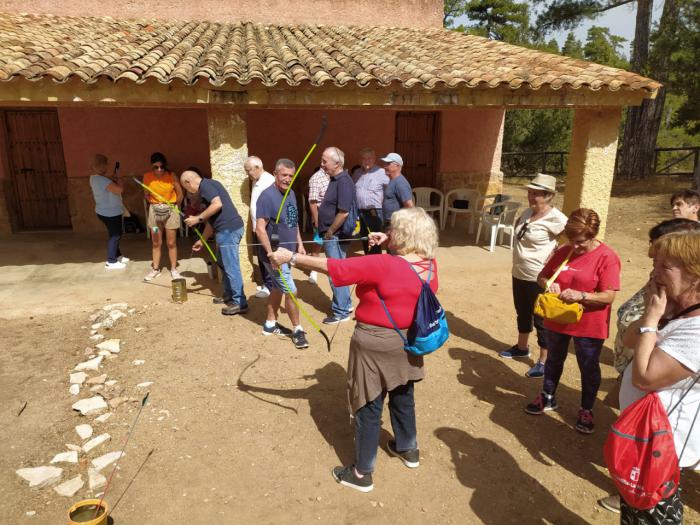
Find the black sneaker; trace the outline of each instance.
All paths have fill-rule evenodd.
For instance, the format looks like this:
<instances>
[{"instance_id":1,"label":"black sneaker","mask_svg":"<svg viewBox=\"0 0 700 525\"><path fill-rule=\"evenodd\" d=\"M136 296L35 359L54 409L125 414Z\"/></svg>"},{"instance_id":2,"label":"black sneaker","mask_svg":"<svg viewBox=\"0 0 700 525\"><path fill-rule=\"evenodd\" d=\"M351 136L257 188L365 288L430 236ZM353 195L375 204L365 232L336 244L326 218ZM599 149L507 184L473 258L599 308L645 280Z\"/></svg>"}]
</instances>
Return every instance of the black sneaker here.
<instances>
[{"instance_id":1,"label":"black sneaker","mask_svg":"<svg viewBox=\"0 0 700 525\"><path fill-rule=\"evenodd\" d=\"M291 337L293 331L278 324L273 327L269 328L263 325L262 335L267 336L275 335L285 337Z\"/></svg>"},{"instance_id":2,"label":"black sneaker","mask_svg":"<svg viewBox=\"0 0 700 525\"><path fill-rule=\"evenodd\" d=\"M238 303L229 303L220 311L224 315L234 315L246 313L248 310L248 306L241 307Z\"/></svg>"},{"instance_id":3,"label":"black sneaker","mask_svg":"<svg viewBox=\"0 0 700 525\"><path fill-rule=\"evenodd\" d=\"M309 344L305 336L305 332L302 330L298 330L292 334L291 338L294 344L297 349L301 349L308 348Z\"/></svg>"},{"instance_id":4,"label":"black sneaker","mask_svg":"<svg viewBox=\"0 0 700 525\"><path fill-rule=\"evenodd\" d=\"M557 410L558 406L555 399L553 395L546 394L542 391L532 403L528 404L525 408L525 412L531 415L541 415L545 412L548 411Z\"/></svg>"},{"instance_id":5,"label":"black sneaker","mask_svg":"<svg viewBox=\"0 0 700 525\"><path fill-rule=\"evenodd\" d=\"M215 297L212 299L212 303L217 305L224 304L228 305L233 302L231 298L219 297Z\"/></svg>"},{"instance_id":6,"label":"black sneaker","mask_svg":"<svg viewBox=\"0 0 700 525\"><path fill-rule=\"evenodd\" d=\"M366 474L361 478L358 478L355 474L354 464L349 466L345 467L340 466L336 467L332 470L332 474L335 481L341 484L365 493L373 490L372 473Z\"/></svg>"},{"instance_id":7,"label":"black sneaker","mask_svg":"<svg viewBox=\"0 0 700 525\"><path fill-rule=\"evenodd\" d=\"M530 356L529 348L524 350L517 347L517 345L513 345L512 347L499 353L500 357L509 359L514 358L526 358Z\"/></svg>"},{"instance_id":8,"label":"black sneaker","mask_svg":"<svg viewBox=\"0 0 700 525\"><path fill-rule=\"evenodd\" d=\"M340 317L333 314L323 319L323 324L332 325L348 321L350 320L350 316Z\"/></svg>"},{"instance_id":9,"label":"black sneaker","mask_svg":"<svg viewBox=\"0 0 700 525\"><path fill-rule=\"evenodd\" d=\"M401 452L397 451L395 441L392 440L387 443L387 449L390 454L397 457L401 459L406 466L410 468L417 468L419 465L419 450L415 449Z\"/></svg>"},{"instance_id":10,"label":"black sneaker","mask_svg":"<svg viewBox=\"0 0 700 525\"><path fill-rule=\"evenodd\" d=\"M577 421L575 427L576 430L584 434L593 434L595 425L594 424L593 414L591 410L580 408L578 414Z\"/></svg>"}]
</instances>

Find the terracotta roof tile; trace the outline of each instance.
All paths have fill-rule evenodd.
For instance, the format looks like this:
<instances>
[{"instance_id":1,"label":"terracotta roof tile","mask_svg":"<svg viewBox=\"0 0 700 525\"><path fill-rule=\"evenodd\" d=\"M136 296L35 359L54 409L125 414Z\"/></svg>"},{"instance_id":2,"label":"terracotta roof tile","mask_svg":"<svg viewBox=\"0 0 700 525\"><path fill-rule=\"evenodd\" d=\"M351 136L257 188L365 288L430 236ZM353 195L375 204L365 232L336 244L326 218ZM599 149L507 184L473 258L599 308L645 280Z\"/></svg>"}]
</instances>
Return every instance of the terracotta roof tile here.
<instances>
[{"instance_id":1,"label":"terracotta roof tile","mask_svg":"<svg viewBox=\"0 0 700 525\"><path fill-rule=\"evenodd\" d=\"M418 86L430 89L448 86L529 88L634 90L656 91L661 84L637 74L597 64L440 29L422 29L296 25L284 26L244 23L176 22L0 13L0 80L6 81L18 76L33 80L48 77L61 83L75 76L89 83L105 77L114 81L126 79L140 84L153 77L164 84L177 80L190 85L203 78L216 87L230 82L245 85L257 80L265 86L310 84L316 86L327 84L364 86L397 84L407 88Z\"/></svg>"}]
</instances>

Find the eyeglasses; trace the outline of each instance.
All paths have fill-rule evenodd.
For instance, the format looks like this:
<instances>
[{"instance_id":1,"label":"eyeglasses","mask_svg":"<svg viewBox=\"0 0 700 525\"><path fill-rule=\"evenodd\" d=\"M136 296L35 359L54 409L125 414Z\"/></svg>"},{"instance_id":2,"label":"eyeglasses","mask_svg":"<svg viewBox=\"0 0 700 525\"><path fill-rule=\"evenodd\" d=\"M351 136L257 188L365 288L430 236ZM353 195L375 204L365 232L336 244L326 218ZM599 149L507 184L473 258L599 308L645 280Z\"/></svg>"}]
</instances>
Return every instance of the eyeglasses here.
<instances>
[{"instance_id":1,"label":"eyeglasses","mask_svg":"<svg viewBox=\"0 0 700 525\"><path fill-rule=\"evenodd\" d=\"M522 240L528 231L529 221L525 221L523 224L516 237L518 241Z\"/></svg>"},{"instance_id":2,"label":"eyeglasses","mask_svg":"<svg viewBox=\"0 0 700 525\"><path fill-rule=\"evenodd\" d=\"M165 166L161 165L154 165L152 166L153 170L159 171L161 170L165 170Z\"/></svg>"}]
</instances>

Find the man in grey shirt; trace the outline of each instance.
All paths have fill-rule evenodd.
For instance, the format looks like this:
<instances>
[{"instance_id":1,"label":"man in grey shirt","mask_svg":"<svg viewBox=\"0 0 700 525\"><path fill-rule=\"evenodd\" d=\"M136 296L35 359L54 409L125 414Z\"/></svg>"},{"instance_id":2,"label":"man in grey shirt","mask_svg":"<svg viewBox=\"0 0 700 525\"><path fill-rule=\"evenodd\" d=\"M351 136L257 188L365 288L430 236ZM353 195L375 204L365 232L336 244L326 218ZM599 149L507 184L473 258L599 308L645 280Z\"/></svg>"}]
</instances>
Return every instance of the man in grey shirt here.
<instances>
[{"instance_id":1,"label":"man in grey shirt","mask_svg":"<svg viewBox=\"0 0 700 525\"><path fill-rule=\"evenodd\" d=\"M385 170L375 164L376 159L375 152L369 148L363 148L360 153L360 167L355 170L353 177L356 181L355 185L357 205L359 209L361 224L360 235L366 238L370 232L380 232L383 227L383 209L384 189L390 182ZM378 245L370 248L368 242L363 240L363 249L365 254L381 253L381 246Z\"/></svg>"},{"instance_id":2,"label":"man in grey shirt","mask_svg":"<svg viewBox=\"0 0 700 525\"><path fill-rule=\"evenodd\" d=\"M387 175L390 180L384 191L383 212L383 217L385 226L389 224L392 214L402 208L409 208L414 207L412 190L409 182L401 173L403 162L402 157L397 153L392 152L380 159L384 164L384 169Z\"/></svg>"}]
</instances>

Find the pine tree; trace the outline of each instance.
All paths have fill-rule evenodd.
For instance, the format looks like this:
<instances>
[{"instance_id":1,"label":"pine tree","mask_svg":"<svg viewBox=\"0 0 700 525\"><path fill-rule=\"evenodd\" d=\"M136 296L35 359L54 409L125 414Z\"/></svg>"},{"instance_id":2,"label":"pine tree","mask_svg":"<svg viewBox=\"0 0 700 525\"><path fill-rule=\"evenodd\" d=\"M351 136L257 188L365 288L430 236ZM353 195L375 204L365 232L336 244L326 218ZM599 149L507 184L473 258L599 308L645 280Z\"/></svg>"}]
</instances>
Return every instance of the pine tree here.
<instances>
[{"instance_id":1,"label":"pine tree","mask_svg":"<svg viewBox=\"0 0 700 525\"><path fill-rule=\"evenodd\" d=\"M576 38L573 32L569 32L566 39L561 51L562 55L568 56L573 58L582 59L584 58L583 46L581 42Z\"/></svg>"}]
</instances>

